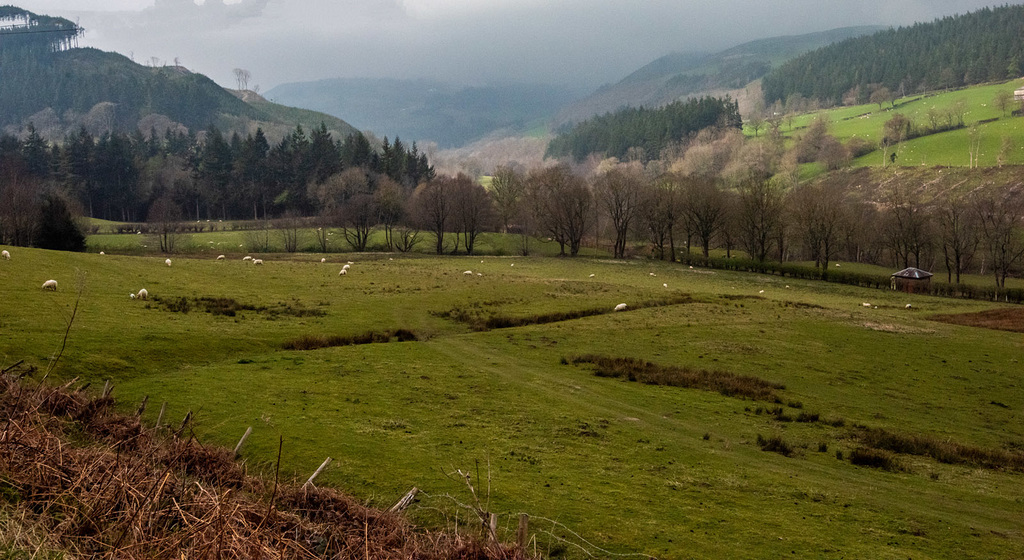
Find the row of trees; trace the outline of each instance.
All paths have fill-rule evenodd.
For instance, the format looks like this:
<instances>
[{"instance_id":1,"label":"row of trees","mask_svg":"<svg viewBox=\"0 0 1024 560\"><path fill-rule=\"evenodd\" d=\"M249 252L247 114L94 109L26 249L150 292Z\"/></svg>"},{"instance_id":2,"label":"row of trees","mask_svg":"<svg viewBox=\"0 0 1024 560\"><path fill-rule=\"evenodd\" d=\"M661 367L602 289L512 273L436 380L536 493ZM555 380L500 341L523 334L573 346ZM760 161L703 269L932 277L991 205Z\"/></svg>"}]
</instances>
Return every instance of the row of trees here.
<instances>
[{"instance_id":1,"label":"row of trees","mask_svg":"<svg viewBox=\"0 0 1024 560\"><path fill-rule=\"evenodd\" d=\"M559 245L562 255L576 255L585 243L606 240L615 257L627 257L636 250L650 250L655 258L671 260L689 257L692 248L708 259L716 249L734 257L739 249L755 261L807 260L824 270L837 259L899 267L946 268L950 282L960 282L963 274L972 271L993 274L999 288L1024 259L1024 207L1018 192L950 194L926 204L906 186L896 183L881 186L882 199L871 203L829 182L791 186L759 176L731 185L713 177L652 172L652 166L608 160L595 174L585 178L564 164L522 172L509 167L498 167L488 190L466 175L437 177L410 192L383 180L374 186L352 171L349 184L359 188L338 191L360 193L337 199L335 219L325 223L342 227L354 248L363 250L374 227L384 229L388 250L411 250L426 232L437 254L463 251L472 254L477 236L484 231L502 231L519 236L522 254L530 253L532 240L545 238Z\"/></svg>"},{"instance_id":2,"label":"row of trees","mask_svg":"<svg viewBox=\"0 0 1024 560\"><path fill-rule=\"evenodd\" d=\"M62 143L50 145L30 126L23 140L7 135L0 137L0 165L11 175L39 190L60 189L69 201L76 202L86 216L119 221L140 221L149 217L163 219L165 214L188 220L260 218L288 214L310 215L319 211L314 186L322 184L347 169L359 167L369 174L384 176L409 188L433 176L433 169L415 145L408 149L400 139L375 146L360 132L338 143L322 125L308 134L300 127L271 147L261 129L243 139L236 134L227 140L215 127L197 136L168 129L163 137L156 135L108 133L96 138L83 128L65 138ZM156 207L161 216L149 216Z\"/></svg>"}]
</instances>

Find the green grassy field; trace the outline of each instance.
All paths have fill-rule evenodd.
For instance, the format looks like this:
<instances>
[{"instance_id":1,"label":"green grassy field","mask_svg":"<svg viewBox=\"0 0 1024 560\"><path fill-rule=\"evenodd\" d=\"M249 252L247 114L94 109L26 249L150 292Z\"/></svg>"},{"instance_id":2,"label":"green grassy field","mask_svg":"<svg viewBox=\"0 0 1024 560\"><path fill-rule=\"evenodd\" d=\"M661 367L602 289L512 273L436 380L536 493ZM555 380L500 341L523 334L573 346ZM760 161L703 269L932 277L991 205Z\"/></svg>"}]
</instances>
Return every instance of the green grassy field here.
<instances>
[{"instance_id":1,"label":"green grassy field","mask_svg":"<svg viewBox=\"0 0 1024 560\"><path fill-rule=\"evenodd\" d=\"M160 256L78 254L11 248L12 260L0 262L0 368L22 359L44 367L60 344L79 284L83 285L80 307L54 378L115 383L114 394L129 411L148 394L147 422L153 422L163 400L174 424L192 409L201 440L232 446L248 425L255 429L242 455L255 468L269 469L283 436L282 473L307 477L327 455L336 460L317 482L336 486L373 505L387 507L414 485L426 492L410 513L418 522L466 531L469 494L453 472L468 471L498 514L501 535L512 540L518 512L530 513L540 552L579 558L580 550L557 539L566 537L598 557L639 554L662 558L787 557L850 558L1017 558L1024 555L1022 473L899 454L902 469L893 472L850 464L858 424L992 449L1022 449L1021 334L930 322L929 315L989 309L991 304L924 297L768 276L712 271L638 260L372 255L312 255L276 256L261 268L234 260L176 257L168 269ZM747 400L704 390L641 384L595 376L591 366L561 363L583 353L638 358L660 364L728 371L781 383L780 404ZM450 315L523 317L642 302L690 294L693 302L478 333ZM300 351L282 351L283 343L304 335L347 335L398 328L413 330L420 340ZM127 294L144 287L163 302L210 295L264 308L231 316L171 311L155 301L130 300ZM758 409L778 407L790 416L813 412L838 422L785 422ZM757 438L778 436L795 448L790 457L760 449ZM39 290L49 277L61 283L56 293ZM344 260L355 261L346 277L337 276Z\"/></svg>"},{"instance_id":2,"label":"green grassy field","mask_svg":"<svg viewBox=\"0 0 1024 560\"><path fill-rule=\"evenodd\" d=\"M1024 118L1005 115L992 103L998 92L1012 90L1024 86L1024 78L1003 83L972 86L961 90L914 96L898 99L894 108L887 103L880 109L876 103L811 112L797 116L781 126L786 138L796 138L815 119L823 116L830 122L830 133L844 143L853 138L865 139L872 145L877 145L881 138L884 123L896 113L904 114L919 128L929 124L928 112L933 109L941 113L947 111L960 101L965 104L964 121L967 127L908 140L900 147L896 164L902 166L968 166L970 162L968 143L969 126L983 120L998 119L991 122L977 124L981 141L978 163L982 166L996 166L999 159L1005 136L1012 146L1004 155L1004 164L1024 164ZM853 166L878 166L883 164L881 151L877 150L853 160ZM746 130L747 135L753 135L753 130Z\"/></svg>"}]
</instances>

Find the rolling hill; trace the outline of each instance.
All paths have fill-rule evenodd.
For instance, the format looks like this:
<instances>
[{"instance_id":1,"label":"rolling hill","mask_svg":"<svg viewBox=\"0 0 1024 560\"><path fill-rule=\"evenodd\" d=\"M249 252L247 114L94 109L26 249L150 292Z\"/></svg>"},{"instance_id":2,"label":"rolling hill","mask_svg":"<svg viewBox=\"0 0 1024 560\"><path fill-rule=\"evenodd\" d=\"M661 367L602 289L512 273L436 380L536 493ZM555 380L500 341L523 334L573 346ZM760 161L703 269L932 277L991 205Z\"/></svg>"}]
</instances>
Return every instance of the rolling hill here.
<instances>
[{"instance_id":1,"label":"rolling hill","mask_svg":"<svg viewBox=\"0 0 1024 560\"><path fill-rule=\"evenodd\" d=\"M141 65L122 55L90 48L73 48L75 43L67 41L54 45L46 33L17 33L19 29L39 26L38 22L65 21L7 6L1 14L7 22L19 22L4 33L15 33L13 41L8 36L0 45L0 127L14 134L31 122L46 139L58 139L83 125L95 135L109 130L128 131L142 127L147 133L151 126L158 129L181 126L196 131L215 125L229 132L247 133L262 125L265 129L290 128L303 121L318 124L322 120L341 137L356 130L340 119L293 111L258 100L249 104L205 76L178 65L154 67Z\"/></svg>"}]
</instances>

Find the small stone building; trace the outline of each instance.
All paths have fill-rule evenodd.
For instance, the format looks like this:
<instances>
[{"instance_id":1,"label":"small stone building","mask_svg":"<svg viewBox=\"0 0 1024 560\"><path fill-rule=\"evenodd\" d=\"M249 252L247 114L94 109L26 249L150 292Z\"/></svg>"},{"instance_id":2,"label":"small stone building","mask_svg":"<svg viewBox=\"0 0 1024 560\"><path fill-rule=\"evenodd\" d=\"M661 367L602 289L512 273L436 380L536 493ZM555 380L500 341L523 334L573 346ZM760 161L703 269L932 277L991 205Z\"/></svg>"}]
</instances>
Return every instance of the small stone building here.
<instances>
[{"instance_id":1,"label":"small stone building","mask_svg":"<svg viewBox=\"0 0 1024 560\"><path fill-rule=\"evenodd\" d=\"M902 291L909 293L928 291L933 274L929 272L913 267L909 267L891 275L891 289Z\"/></svg>"}]
</instances>

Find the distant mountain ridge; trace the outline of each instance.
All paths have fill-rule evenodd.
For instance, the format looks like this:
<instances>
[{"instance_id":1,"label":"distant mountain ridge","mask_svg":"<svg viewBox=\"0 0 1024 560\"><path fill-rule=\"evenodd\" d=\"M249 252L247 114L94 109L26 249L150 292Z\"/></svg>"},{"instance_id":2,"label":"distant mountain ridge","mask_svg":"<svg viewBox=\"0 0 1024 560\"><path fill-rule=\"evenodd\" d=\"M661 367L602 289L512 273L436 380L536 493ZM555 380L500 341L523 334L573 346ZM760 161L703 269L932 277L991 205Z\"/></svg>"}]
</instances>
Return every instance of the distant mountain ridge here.
<instances>
[{"instance_id":1,"label":"distant mountain ridge","mask_svg":"<svg viewBox=\"0 0 1024 560\"><path fill-rule=\"evenodd\" d=\"M886 28L879 26L861 26L834 29L810 34L774 37L752 41L715 53L674 53L661 57L642 67L616 83L604 86L589 96L562 109L555 117L556 125L577 122L624 107L658 107L679 99L741 88L765 75L773 68L799 55L839 41L876 32Z\"/></svg>"},{"instance_id":2,"label":"distant mountain ridge","mask_svg":"<svg viewBox=\"0 0 1024 560\"><path fill-rule=\"evenodd\" d=\"M265 95L274 101L307 108L342 117L362 130L370 130L379 135L397 136L406 141L436 141L442 148L460 146L498 131L521 132L539 122L545 122L562 106L582 96L582 92L559 86L518 84L466 87L457 86L434 80L420 79L412 80L361 78L336 78L307 82L286 83L268 90Z\"/></svg>"}]
</instances>

